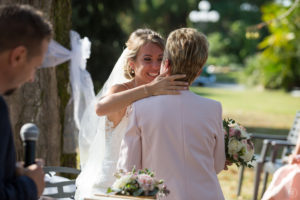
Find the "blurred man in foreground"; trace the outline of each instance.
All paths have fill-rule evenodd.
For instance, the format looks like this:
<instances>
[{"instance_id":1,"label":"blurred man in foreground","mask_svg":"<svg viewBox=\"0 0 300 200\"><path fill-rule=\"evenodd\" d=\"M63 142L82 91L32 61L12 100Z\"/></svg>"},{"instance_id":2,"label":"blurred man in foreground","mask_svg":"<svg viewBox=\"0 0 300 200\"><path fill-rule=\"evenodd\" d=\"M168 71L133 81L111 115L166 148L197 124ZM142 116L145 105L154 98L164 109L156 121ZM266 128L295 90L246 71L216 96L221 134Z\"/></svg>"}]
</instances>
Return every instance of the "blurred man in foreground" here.
<instances>
[{"instance_id":1,"label":"blurred man in foreground","mask_svg":"<svg viewBox=\"0 0 300 200\"><path fill-rule=\"evenodd\" d=\"M26 168L16 164L16 158L12 132L9 117L8 110L5 102L1 95L10 95L16 89L26 82L30 82L34 80L36 69L41 65L48 47L49 42L52 36L52 28L49 22L44 19L41 12L37 11L30 6L14 5L8 6L0 6L0 93L0 180L0 199L12 200L11 199L25 200L37 199L42 193L45 185L44 180L44 173L40 164L35 164L31 165Z\"/></svg>"}]
</instances>

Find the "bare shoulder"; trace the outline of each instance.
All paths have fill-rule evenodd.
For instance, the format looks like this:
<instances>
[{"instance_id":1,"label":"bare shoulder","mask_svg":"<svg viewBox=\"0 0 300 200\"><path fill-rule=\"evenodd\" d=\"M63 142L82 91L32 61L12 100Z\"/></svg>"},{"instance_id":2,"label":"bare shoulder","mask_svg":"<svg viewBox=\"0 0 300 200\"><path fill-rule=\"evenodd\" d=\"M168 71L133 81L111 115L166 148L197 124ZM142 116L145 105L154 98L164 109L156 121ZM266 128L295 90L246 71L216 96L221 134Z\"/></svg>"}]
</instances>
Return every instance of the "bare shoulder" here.
<instances>
[{"instance_id":1,"label":"bare shoulder","mask_svg":"<svg viewBox=\"0 0 300 200\"><path fill-rule=\"evenodd\" d=\"M109 92L107 93L111 94L121 92L126 90L131 89L131 87L130 82L125 82L127 83L113 85L109 90Z\"/></svg>"}]
</instances>

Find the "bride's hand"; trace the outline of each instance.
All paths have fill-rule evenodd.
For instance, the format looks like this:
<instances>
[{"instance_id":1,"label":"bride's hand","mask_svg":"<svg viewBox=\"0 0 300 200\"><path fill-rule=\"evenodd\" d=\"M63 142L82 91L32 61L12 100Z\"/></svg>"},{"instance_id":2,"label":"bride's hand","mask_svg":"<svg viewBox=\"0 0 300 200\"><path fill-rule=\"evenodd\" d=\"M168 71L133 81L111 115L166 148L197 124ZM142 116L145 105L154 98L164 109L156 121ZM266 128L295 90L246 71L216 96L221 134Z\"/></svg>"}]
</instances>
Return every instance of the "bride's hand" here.
<instances>
[{"instance_id":1,"label":"bride's hand","mask_svg":"<svg viewBox=\"0 0 300 200\"><path fill-rule=\"evenodd\" d=\"M179 90L187 90L188 88L188 82L180 81L176 81L176 79L180 79L186 77L186 75L182 74L166 76L167 72L164 73L158 76L151 82L145 85L145 88L149 95L149 96L156 95L162 95L164 94L169 95L173 95L180 94Z\"/></svg>"}]
</instances>

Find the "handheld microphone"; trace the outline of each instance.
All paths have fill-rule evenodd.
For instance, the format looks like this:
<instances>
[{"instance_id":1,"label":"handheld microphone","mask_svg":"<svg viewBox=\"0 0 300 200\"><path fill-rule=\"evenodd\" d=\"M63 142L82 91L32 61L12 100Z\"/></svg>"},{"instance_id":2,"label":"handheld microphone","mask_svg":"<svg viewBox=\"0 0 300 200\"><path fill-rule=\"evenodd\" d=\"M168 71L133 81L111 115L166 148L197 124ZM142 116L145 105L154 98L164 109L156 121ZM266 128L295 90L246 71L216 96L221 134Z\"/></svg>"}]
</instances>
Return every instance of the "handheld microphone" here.
<instances>
[{"instance_id":1,"label":"handheld microphone","mask_svg":"<svg viewBox=\"0 0 300 200\"><path fill-rule=\"evenodd\" d=\"M25 163L24 167L26 167L34 163L35 163L35 144L38 138L39 132L39 131L36 125L31 123L26 123L28 124L23 125L20 131L20 135L25 149Z\"/></svg>"}]
</instances>

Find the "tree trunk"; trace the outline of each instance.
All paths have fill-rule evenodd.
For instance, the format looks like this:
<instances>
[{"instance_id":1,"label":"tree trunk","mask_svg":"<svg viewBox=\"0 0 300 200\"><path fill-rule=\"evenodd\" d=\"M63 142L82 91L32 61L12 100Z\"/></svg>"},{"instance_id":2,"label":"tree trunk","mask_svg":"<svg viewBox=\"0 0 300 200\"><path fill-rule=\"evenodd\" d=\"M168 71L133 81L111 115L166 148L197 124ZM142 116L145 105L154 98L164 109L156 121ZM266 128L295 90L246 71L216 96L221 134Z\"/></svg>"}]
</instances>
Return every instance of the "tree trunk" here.
<instances>
[{"instance_id":1,"label":"tree trunk","mask_svg":"<svg viewBox=\"0 0 300 200\"><path fill-rule=\"evenodd\" d=\"M38 126L40 133L37 144L37 157L45 159L46 165L61 165L63 139L62 135L64 126L64 122L65 108L70 97L68 90L69 86L69 78L68 63L55 67L37 70L35 82L26 84L11 96L6 98L9 107L15 142L17 157L18 160L23 160L23 146L19 136L20 128L26 123L30 122L34 123ZM71 25L71 1L69 0L0 0L0 4L11 4L13 3L28 4L44 12L46 17L52 22L54 31L54 39L64 46L69 48L69 32Z\"/></svg>"}]
</instances>

